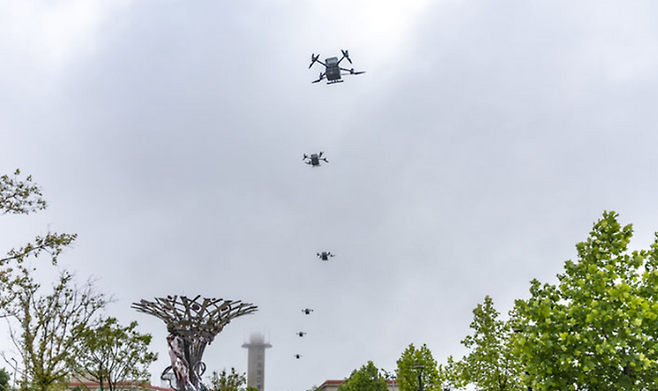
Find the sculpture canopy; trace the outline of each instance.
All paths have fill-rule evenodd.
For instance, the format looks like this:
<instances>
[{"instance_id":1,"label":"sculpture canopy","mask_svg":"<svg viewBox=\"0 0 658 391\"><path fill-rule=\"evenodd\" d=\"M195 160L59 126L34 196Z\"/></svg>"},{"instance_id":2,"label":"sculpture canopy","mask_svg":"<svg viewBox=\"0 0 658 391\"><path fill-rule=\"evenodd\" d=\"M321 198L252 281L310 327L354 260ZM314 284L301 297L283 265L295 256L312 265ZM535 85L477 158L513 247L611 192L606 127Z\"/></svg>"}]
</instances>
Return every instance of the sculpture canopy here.
<instances>
[{"instance_id":1,"label":"sculpture canopy","mask_svg":"<svg viewBox=\"0 0 658 391\"><path fill-rule=\"evenodd\" d=\"M139 303L133 303L131 308L157 317L165 322L170 333L189 341L194 340L202 340L207 343L211 342L233 318L252 313L257 310L257 306L239 301L210 298L202 298L199 294L195 298L191 299L186 296L168 296L164 298L155 298L155 302L142 299Z\"/></svg>"}]
</instances>

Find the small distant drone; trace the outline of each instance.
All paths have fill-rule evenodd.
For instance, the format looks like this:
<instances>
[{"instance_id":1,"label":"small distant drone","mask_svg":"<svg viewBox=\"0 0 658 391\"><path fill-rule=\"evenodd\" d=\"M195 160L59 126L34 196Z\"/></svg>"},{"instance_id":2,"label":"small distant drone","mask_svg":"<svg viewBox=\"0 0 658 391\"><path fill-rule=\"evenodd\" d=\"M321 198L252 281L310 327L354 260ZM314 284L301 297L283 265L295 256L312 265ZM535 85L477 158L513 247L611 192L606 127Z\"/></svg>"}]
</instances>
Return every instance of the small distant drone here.
<instances>
[{"instance_id":1,"label":"small distant drone","mask_svg":"<svg viewBox=\"0 0 658 391\"><path fill-rule=\"evenodd\" d=\"M323 261L328 261L329 256L330 257L334 257L335 255L330 252L320 252L322 253L317 253L317 256Z\"/></svg>"},{"instance_id":2,"label":"small distant drone","mask_svg":"<svg viewBox=\"0 0 658 391\"><path fill-rule=\"evenodd\" d=\"M302 309L302 313L304 313L306 315L310 315L313 310L314 309L304 308L306 309Z\"/></svg>"},{"instance_id":3,"label":"small distant drone","mask_svg":"<svg viewBox=\"0 0 658 391\"><path fill-rule=\"evenodd\" d=\"M300 354L296 354L293 356L297 359L299 359L303 356Z\"/></svg>"},{"instance_id":4,"label":"small distant drone","mask_svg":"<svg viewBox=\"0 0 658 391\"><path fill-rule=\"evenodd\" d=\"M304 332L300 331L301 332L297 332L296 335L300 337L302 337L308 333Z\"/></svg>"},{"instance_id":5,"label":"small distant drone","mask_svg":"<svg viewBox=\"0 0 658 391\"><path fill-rule=\"evenodd\" d=\"M305 154L303 155L303 159L305 163L314 166L312 167L317 167L321 165L320 162L321 161L328 163L327 159L323 157L323 152L318 153L320 154L312 154L309 156Z\"/></svg>"},{"instance_id":6,"label":"small distant drone","mask_svg":"<svg viewBox=\"0 0 658 391\"><path fill-rule=\"evenodd\" d=\"M319 60L319 55L312 54L311 59L311 64L309 65L309 69L317 62L324 66L325 66L325 72L321 72L318 79L311 83L317 83L327 78L327 84L332 84L342 82L341 75L357 75L365 73L365 71L354 71L354 69L347 69L340 67L340 62L346 58L351 65L352 63L347 50L341 50L342 56L340 60L336 57L327 58L324 63ZM343 71L347 73L342 73Z\"/></svg>"}]
</instances>

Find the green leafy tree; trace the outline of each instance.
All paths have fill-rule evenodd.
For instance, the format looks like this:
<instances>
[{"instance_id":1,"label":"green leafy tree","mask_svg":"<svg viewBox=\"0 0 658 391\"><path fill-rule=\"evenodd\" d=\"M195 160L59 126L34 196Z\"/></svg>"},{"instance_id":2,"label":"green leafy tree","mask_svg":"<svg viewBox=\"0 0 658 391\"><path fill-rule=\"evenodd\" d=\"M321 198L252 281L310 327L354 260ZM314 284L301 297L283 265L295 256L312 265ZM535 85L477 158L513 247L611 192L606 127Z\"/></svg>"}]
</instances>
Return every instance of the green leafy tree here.
<instances>
[{"instance_id":1,"label":"green leafy tree","mask_svg":"<svg viewBox=\"0 0 658 391\"><path fill-rule=\"evenodd\" d=\"M52 264L56 264L57 258L65 247L71 244L76 238L76 234L65 234L49 233L44 236L38 236L32 241L19 248L10 249L5 257L0 259L0 317L5 317L11 315L13 309L12 305L18 300L17 290L22 290L21 283L32 270L24 263L30 256L35 258L45 253L50 256ZM12 176L6 175L0 176L0 214L30 214L46 208L46 202L42 197L41 188L33 181L31 175L22 180L20 170L16 170Z\"/></svg>"},{"instance_id":2,"label":"green leafy tree","mask_svg":"<svg viewBox=\"0 0 658 391\"><path fill-rule=\"evenodd\" d=\"M74 354L70 356L69 366L72 370L73 376L79 379L86 378L99 383L100 389L114 391L120 383L128 381L135 382L145 382L151 377L147 367L157 359L157 354L149 351L148 347L152 339L151 334L140 334L136 329L138 325L135 321L124 327L118 324L117 318L109 317L90 327L79 326L81 330L75 330L78 334Z\"/></svg>"},{"instance_id":3,"label":"green leafy tree","mask_svg":"<svg viewBox=\"0 0 658 391\"><path fill-rule=\"evenodd\" d=\"M8 372L3 368L1 369L0 370L0 391L7 391L11 390L10 383L9 385L10 377L10 376Z\"/></svg>"},{"instance_id":4,"label":"green leafy tree","mask_svg":"<svg viewBox=\"0 0 658 391\"><path fill-rule=\"evenodd\" d=\"M25 179L21 179L21 174L18 168L12 176L6 175L0 176L0 211L4 214L27 214L45 209L47 205L45 200L43 199L40 187L34 183L31 176L27 176Z\"/></svg>"},{"instance_id":5,"label":"green leafy tree","mask_svg":"<svg viewBox=\"0 0 658 391\"><path fill-rule=\"evenodd\" d=\"M91 324L98 310L105 306L106 301L103 295L96 293L91 283L81 287L73 285L72 277L68 272L63 271L49 293L42 293L39 285L26 275L27 280L19 284L24 288L18 291L18 301L12 315L18 325L19 332L10 326L10 336L21 356L24 366L22 387L29 387L39 391L49 391L67 381L70 372L69 363L76 344L80 338L83 330Z\"/></svg>"},{"instance_id":6,"label":"green leafy tree","mask_svg":"<svg viewBox=\"0 0 658 391\"><path fill-rule=\"evenodd\" d=\"M471 351L461 360L459 366L455 363L450 367L455 368L461 381L455 381L458 385L473 384L477 390L488 391L520 391L525 389L521 381L522 370L513 352L512 340L513 332L508 322L499 319L499 313L494 307L492 297L486 296L483 304L479 304L473 311L474 317L470 327L473 333L460 342Z\"/></svg>"},{"instance_id":7,"label":"green leafy tree","mask_svg":"<svg viewBox=\"0 0 658 391\"><path fill-rule=\"evenodd\" d=\"M215 391L246 391L246 375L243 373L238 373L235 368L231 368L230 373L224 369L219 373L215 370L209 378L210 382L210 390Z\"/></svg>"},{"instance_id":8,"label":"green leafy tree","mask_svg":"<svg viewBox=\"0 0 658 391\"><path fill-rule=\"evenodd\" d=\"M32 388L38 391L52 390L61 387L68 374L67 361L78 335L75 330L89 323L97 311L105 305L105 298L93 290L90 283L83 287L73 285L72 276L68 271L61 272L49 293L34 278L34 268L28 264L28 260L47 253L51 264L56 265L58 257L64 248L72 243L77 235L48 233L21 247L9 250L6 257L0 259L0 316L10 319L10 336L22 359L24 369L21 373L21 388ZM27 214L44 209L46 205L39 186L35 184L29 175L23 180L18 169L13 176L4 175L0 177L0 214Z\"/></svg>"},{"instance_id":9,"label":"green leafy tree","mask_svg":"<svg viewBox=\"0 0 658 391\"><path fill-rule=\"evenodd\" d=\"M442 380L438 372L437 363L434 359L431 352L428 347L424 344L418 349L411 343L397 361L397 367L396 372L397 378L397 382L400 391L419 391L419 374L421 375L421 379L423 386L423 391L438 391L442 390ZM422 371L418 366L422 365Z\"/></svg>"},{"instance_id":10,"label":"green leafy tree","mask_svg":"<svg viewBox=\"0 0 658 391\"><path fill-rule=\"evenodd\" d=\"M349 377L345 379L345 382L338 387L338 391L386 391L387 389L386 381L385 377L380 375L379 369L374 365L372 361L368 361L368 363L364 365L359 369L353 371Z\"/></svg>"},{"instance_id":11,"label":"green leafy tree","mask_svg":"<svg viewBox=\"0 0 658 391\"><path fill-rule=\"evenodd\" d=\"M578 261L565 261L564 274L558 274L558 285L542 284L536 280L532 280L529 300L517 300L515 310L520 332L516 336L515 346L528 373L528 380L534 390L558 390L637 391L658 389L658 233L649 250L628 252L628 245L633 233L631 225L622 226L617 220L618 214L604 211L603 218L596 222L587 240L576 245Z\"/></svg>"},{"instance_id":12,"label":"green leafy tree","mask_svg":"<svg viewBox=\"0 0 658 391\"><path fill-rule=\"evenodd\" d=\"M461 361L454 361L453 357L449 356L446 364L442 364L437 367L443 390L454 390L461 389L467 385L467 382L464 378L464 363Z\"/></svg>"}]
</instances>

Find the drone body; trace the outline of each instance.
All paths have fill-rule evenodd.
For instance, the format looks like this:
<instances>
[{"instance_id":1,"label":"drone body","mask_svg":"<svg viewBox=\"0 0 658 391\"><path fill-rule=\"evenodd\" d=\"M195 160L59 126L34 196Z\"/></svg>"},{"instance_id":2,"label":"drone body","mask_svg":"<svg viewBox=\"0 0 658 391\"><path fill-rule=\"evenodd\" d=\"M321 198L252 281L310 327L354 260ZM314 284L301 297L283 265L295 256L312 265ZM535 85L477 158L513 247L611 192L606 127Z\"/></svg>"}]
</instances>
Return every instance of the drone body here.
<instances>
[{"instance_id":1,"label":"drone body","mask_svg":"<svg viewBox=\"0 0 658 391\"><path fill-rule=\"evenodd\" d=\"M300 354L296 354L293 356L297 359L299 359L303 356Z\"/></svg>"},{"instance_id":2,"label":"drone body","mask_svg":"<svg viewBox=\"0 0 658 391\"><path fill-rule=\"evenodd\" d=\"M325 162L328 163L327 159L323 157L323 152L318 153L320 154L311 154L310 156L305 154L303 155L303 159L305 163L310 165L314 167L318 167L321 166L320 160Z\"/></svg>"},{"instance_id":3,"label":"drone body","mask_svg":"<svg viewBox=\"0 0 658 391\"><path fill-rule=\"evenodd\" d=\"M302 337L308 333L301 331L299 332L297 332L296 335L300 337Z\"/></svg>"},{"instance_id":4,"label":"drone body","mask_svg":"<svg viewBox=\"0 0 658 391\"><path fill-rule=\"evenodd\" d=\"M302 313L304 313L306 315L310 315L313 310L314 309L304 308L306 309L302 309Z\"/></svg>"},{"instance_id":5,"label":"drone body","mask_svg":"<svg viewBox=\"0 0 658 391\"><path fill-rule=\"evenodd\" d=\"M327 260L331 257L334 257L335 255L330 252L320 252L322 253L317 253L317 256L323 261L329 261Z\"/></svg>"},{"instance_id":6,"label":"drone body","mask_svg":"<svg viewBox=\"0 0 658 391\"><path fill-rule=\"evenodd\" d=\"M325 72L321 72L318 79L311 83L316 83L326 79L328 84L331 84L343 82L341 75L358 75L366 72L364 71L354 71L354 69L348 69L340 67L341 60L347 59L350 64L352 63L347 50L341 50L343 56L339 59L336 57L329 57L323 62L319 60L319 55L312 54L311 59L311 63L309 66L309 70L315 62L319 63L325 67Z\"/></svg>"}]
</instances>

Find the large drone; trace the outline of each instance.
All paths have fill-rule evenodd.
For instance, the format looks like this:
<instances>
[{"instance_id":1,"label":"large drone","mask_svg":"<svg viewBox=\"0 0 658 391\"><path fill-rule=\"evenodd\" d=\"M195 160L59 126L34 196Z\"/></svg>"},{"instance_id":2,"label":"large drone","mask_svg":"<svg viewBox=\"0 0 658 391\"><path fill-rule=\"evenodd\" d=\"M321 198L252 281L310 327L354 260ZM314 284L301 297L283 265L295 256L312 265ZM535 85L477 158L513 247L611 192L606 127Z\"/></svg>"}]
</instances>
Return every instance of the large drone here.
<instances>
[{"instance_id":1,"label":"large drone","mask_svg":"<svg viewBox=\"0 0 658 391\"><path fill-rule=\"evenodd\" d=\"M322 253L317 253L317 256L323 261L328 261L330 257L334 257L335 255L330 252L320 252Z\"/></svg>"},{"instance_id":2,"label":"large drone","mask_svg":"<svg viewBox=\"0 0 658 391\"><path fill-rule=\"evenodd\" d=\"M315 62L319 63L325 67L325 72L320 73L319 78L311 83L317 83L327 78L327 84L332 84L342 82L341 75L358 75L366 72L364 71L355 71L354 68L348 69L340 67L340 64L343 59L347 59L351 65L352 61L349 57L349 52L346 50L341 50L342 54L340 60L336 57L327 58L324 63L319 60L319 55L312 54L311 59L311 63L309 66L309 70Z\"/></svg>"},{"instance_id":3,"label":"large drone","mask_svg":"<svg viewBox=\"0 0 658 391\"><path fill-rule=\"evenodd\" d=\"M323 157L323 152L318 153L320 154L312 154L309 156L305 154L303 155L303 159L305 163L314 166L312 167L317 167L321 165L320 162L321 161L328 163L327 159Z\"/></svg>"}]
</instances>

